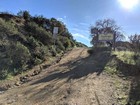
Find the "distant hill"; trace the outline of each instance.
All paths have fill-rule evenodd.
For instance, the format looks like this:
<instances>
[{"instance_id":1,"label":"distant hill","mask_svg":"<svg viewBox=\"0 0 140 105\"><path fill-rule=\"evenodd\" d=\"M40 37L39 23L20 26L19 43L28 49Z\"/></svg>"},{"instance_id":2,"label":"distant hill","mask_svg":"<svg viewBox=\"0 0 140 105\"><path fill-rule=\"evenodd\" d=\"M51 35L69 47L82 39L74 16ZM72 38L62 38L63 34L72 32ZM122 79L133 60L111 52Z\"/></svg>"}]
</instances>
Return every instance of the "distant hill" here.
<instances>
[{"instance_id":1,"label":"distant hill","mask_svg":"<svg viewBox=\"0 0 140 105\"><path fill-rule=\"evenodd\" d=\"M72 34L71 34L63 23L54 18L48 19L42 16L38 16L32 17L29 13L28 11L20 11L17 16L7 13L0 13L0 75L1 73L0 79L6 78L9 74L11 75L15 75L20 73L25 70L41 63L48 60L52 57L56 57L56 55L62 54L66 51L74 47L85 47L87 46L74 40ZM59 33L55 42L55 46L54 47L53 30L54 27L59 27Z\"/></svg>"}]
</instances>

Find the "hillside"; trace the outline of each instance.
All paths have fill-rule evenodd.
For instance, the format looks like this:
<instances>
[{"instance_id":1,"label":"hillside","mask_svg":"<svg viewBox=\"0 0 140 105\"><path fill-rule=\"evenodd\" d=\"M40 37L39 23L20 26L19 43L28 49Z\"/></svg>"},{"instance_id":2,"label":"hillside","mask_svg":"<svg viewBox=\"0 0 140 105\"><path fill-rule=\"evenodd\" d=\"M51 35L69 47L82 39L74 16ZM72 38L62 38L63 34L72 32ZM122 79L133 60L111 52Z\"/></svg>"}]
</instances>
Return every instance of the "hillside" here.
<instances>
[{"instance_id":1,"label":"hillside","mask_svg":"<svg viewBox=\"0 0 140 105\"><path fill-rule=\"evenodd\" d=\"M18 16L6 13L1 13L0 16L0 66L0 79L3 79L8 78L14 75L20 74L32 68L36 65L37 65L47 61L48 65L52 63L57 58L61 56L67 51L75 47L81 47L85 46L86 47L84 44L77 42L73 39L73 37L66 27L62 22L57 20L54 18L49 19L45 18L42 16L37 16L33 17L26 11L22 11L18 13ZM53 28L55 27L59 27L59 33L55 42L55 46L54 47Z\"/></svg>"}]
</instances>

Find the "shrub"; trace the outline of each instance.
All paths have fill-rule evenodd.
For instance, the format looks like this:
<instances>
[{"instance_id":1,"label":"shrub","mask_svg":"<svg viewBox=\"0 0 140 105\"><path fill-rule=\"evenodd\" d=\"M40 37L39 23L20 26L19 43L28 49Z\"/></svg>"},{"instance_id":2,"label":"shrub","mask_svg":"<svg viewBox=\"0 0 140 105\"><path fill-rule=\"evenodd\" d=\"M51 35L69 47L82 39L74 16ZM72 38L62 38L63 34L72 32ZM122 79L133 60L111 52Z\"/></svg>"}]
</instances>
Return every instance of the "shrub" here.
<instances>
[{"instance_id":1,"label":"shrub","mask_svg":"<svg viewBox=\"0 0 140 105\"><path fill-rule=\"evenodd\" d=\"M64 47L67 49L71 47L71 44L69 39L67 37L64 43Z\"/></svg>"},{"instance_id":2,"label":"shrub","mask_svg":"<svg viewBox=\"0 0 140 105\"><path fill-rule=\"evenodd\" d=\"M65 48L62 43L61 41L60 43L59 39L56 44L59 49L64 51L65 49Z\"/></svg>"},{"instance_id":3,"label":"shrub","mask_svg":"<svg viewBox=\"0 0 140 105\"><path fill-rule=\"evenodd\" d=\"M0 74L0 79L5 79L6 78L8 74L8 70L6 69L1 69L0 72L1 76Z\"/></svg>"},{"instance_id":4,"label":"shrub","mask_svg":"<svg viewBox=\"0 0 140 105\"><path fill-rule=\"evenodd\" d=\"M75 47L76 46L74 42L72 40L71 42L71 47Z\"/></svg>"},{"instance_id":5,"label":"shrub","mask_svg":"<svg viewBox=\"0 0 140 105\"><path fill-rule=\"evenodd\" d=\"M12 21L6 21L0 18L0 37L4 36L5 35L11 35L18 34L18 31L15 27L13 23L10 22Z\"/></svg>"},{"instance_id":6,"label":"shrub","mask_svg":"<svg viewBox=\"0 0 140 105\"><path fill-rule=\"evenodd\" d=\"M54 49L51 50L52 56L56 56L57 54L56 49L52 48Z\"/></svg>"},{"instance_id":7,"label":"shrub","mask_svg":"<svg viewBox=\"0 0 140 105\"><path fill-rule=\"evenodd\" d=\"M57 53L61 53L62 50L58 47L56 47L56 51Z\"/></svg>"},{"instance_id":8,"label":"shrub","mask_svg":"<svg viewBox=\"0 0 140 105\"><path fill-rule=\"evenodd\" d=\"M48 48L45 46L39 46L41 47L36 47L34 51L34 53L36 56L37 57L42 60L44 60L46 55L48 54Z\"/></svg>"},{"instance_id":9,"label":"shrub","mask_svg":"<svg viewBox=\"0 0 140 105\"><path fill-rule=\"evenodd\" d=\"M22 17L27 21L29 21L31 16L28 11L20 11L16 14L21 17Z\"/></svg>"},{"instance_id":10,"label":"shrub","mask_svg":"<svg viewBox=\"0 0 140 105\"><path fill-rule=\"evenodd\" d=\"M27 38L27 40L31 48L34 48L40 46L39 42L40 44L40 42L35 39L35 38L31 36Z\"/></svg>"},{"instance_id":11,"label":"shrub","mask_svg":"<svg viewBox=\"0 0 140 105\"><path fill-rule=\"evenodd\" d=\"M136 66L137 64L140 68L140 53L135 53L133 57L133 58L136 63Z\"/></svg>"},{"instance_id":12,"label":"shrub","mask_svg":"<svg viewBox=\"0 0 140 105\"><path fill-rule=\"evenodd\" d=\"M0 55L0 70L8 70L7 73L7 74L10 73L15 74L17 72L21 72L21 71L26 69L28 61L30 60L30 54L28 48L21 44L21 43L18 42L14 43L16 42L12 42L8 41L10 42L4 43L4 45L5 51L1 52ZM0 71L3 72L5 71Z\"/></svg>"},{"instance_id":13,"label":"shrub","mask_svg":"<svg viewBox=\"0 0 140 105\"><path fill-rule=\"evenodd\" d=\"M36 57L34 60L34 64L36 65L42 63L42 60Z\"/></svg>"},{"instance_id":14,"label":"shrub","mask_svg":"<svg viewBox=\"0 0 140 105\"><path fill-rule=\"evenodd\" d=\"M29 35L33 37L37 40L43 43L44 45L53 44L52 39L52 38L51 34L41 27L39 27L36 23L32 22L31 22L27 24L25 28L29 33Z\"/></svg>"},{"instance_id":15,"label":"shrub","mask_svg":"<svg viewBox=\"0 0 140 105\"><path fill-rule=\"evenodd\" d=\"M8 46L10 47L6 50L8 50L7 54L8 54L11 60L12 65L11 63L11 65L13 69L22 69L20 70L26 69L27 63L30 59L30 55L31 56L29 51L27 47L26 47L22 44L18 42L16 43L12 43L12 44Z\"/></svg>"}]
</instances>

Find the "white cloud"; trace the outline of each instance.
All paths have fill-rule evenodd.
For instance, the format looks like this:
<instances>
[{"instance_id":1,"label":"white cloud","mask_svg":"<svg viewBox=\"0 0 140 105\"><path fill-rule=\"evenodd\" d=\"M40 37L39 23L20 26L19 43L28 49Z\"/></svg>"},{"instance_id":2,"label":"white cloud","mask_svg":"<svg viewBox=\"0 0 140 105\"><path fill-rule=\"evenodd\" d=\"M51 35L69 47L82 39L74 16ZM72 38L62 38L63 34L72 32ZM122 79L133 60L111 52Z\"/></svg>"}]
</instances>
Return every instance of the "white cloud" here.
<instances>
[{"instance_id":1,"label":"white cloud","mask_svg":"<svg viewBox=\"0 0 140 105\"><path fill-rule=\"evenodd\" d=\"M78 27L79 28L75 27L70 29L73 33L78 33L89 34L89 32L88 28L84 28Z\"/></svg>"},{"instance_id":2,"label":"white cloud","mask_svg":"<svg viewBox=\"0 0 140 105\"><path fill-rule=\"evenodd\" d=\"M89 41L91 40L87 37L83 35L78 33L73 33L75 34L71 34L75 37L79 37L84 39L88 41Z\"/></svg>"},{"instance_id":3,"label":"white cloud","mask_svg":"<svg viewBox=\"0 0 140 105\"><path fill-rule=\"evenodd\" d=\"M77 32L82 31L78 28L72 28L71 30L75 32Z\"/></svg>"},{"instance_id":4,"label":"white cloud","mask_svg":"<svg viewBox=\"0 0 140 105\"><path fill-rule=\"evenodd\" d=\"M89 26L89 24L82 22L78 24L81 24L79 25L85 26Z\"/></svg>"}]
</instances>

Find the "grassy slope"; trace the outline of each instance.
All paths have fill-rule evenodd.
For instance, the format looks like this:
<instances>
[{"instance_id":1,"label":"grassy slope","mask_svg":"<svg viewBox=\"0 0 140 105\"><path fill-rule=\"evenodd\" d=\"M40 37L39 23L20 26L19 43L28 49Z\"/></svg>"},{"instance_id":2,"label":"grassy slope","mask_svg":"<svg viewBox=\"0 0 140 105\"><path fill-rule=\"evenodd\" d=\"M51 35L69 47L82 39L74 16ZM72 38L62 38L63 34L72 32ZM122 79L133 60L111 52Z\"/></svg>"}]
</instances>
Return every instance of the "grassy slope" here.
<instances>
[{"instance_id":1,"label":"grassy slope","mask_svg":"<svg viewBox=\"0 0 140 105\"><path fill-rule=\"evenodd\" d=\"M126 101L130 101L128 102L135 104L133 103L137 103L137 105L138 105L138 104L140 100L140 80L139 82L140 78L139 76L140 74L140 53L137 53L137 54L133 52L127 51L114 51L116 52L112 52L111 56L109 61L105 67L105 71L110 74L112 75L116 75L116 74L122 78L132 82L131 83L129 87L129 84L128 84L125 86L121 86L121 83L118 83L116 80L116 86L117 84L118 88L121 88L123 92L122 93L126 91L127 89L125 88L130 88L129 95L127 96L124 94L122 94L122 103L126 103Z\"/></svg>"}]
</instances>

